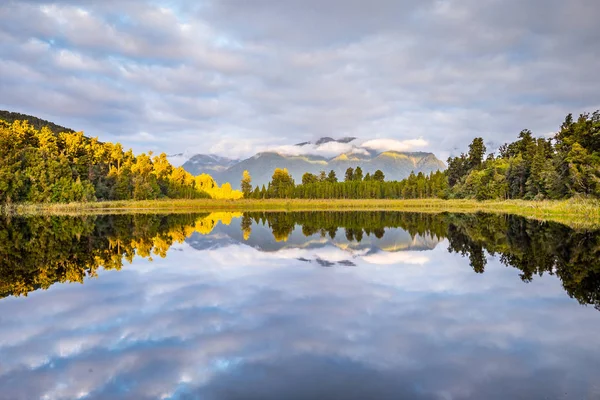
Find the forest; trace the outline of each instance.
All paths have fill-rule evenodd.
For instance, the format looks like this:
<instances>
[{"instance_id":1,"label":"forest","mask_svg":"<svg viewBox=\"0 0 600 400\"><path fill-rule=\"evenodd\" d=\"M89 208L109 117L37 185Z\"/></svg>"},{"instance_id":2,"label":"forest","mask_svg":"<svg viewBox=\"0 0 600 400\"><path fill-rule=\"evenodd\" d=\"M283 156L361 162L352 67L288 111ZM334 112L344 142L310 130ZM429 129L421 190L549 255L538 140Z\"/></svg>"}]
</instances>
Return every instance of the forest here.
<instances>
[{"instance_id":1,"label":"forest","mask_svg":"<svg viewBox=\"0 0 600 400\"><path fill-rule=\"evenodd\" d=\"M337 177L334 171L322 171L318 176L307 172L302 178L302 182L297 185L284 167L275 169L271 182L265 187L252 187L250 175L245 171L242 181L242 190L245 198L263 199L272 198L325 199L329 198L342 199L403 199L426 198L490 200L515 199L535 200L548 199L564 199L573 197L600 198L600 110L590 114L582 114L575 120L570 113L565 119L558 132L549 138L535 138L530 130L521 131L516 141L502 145L497 152L487 153L483 138L475 138L469 146L468 152L448 159L448 169L427 175L411 173L409 177L401 181L386 181L382 171L364 175L360 167L346 169L345 177Z\"/></svg>"},{"instance_id":2,"label":"forest","mask_svg":"<svg viewBox=\"0 0 600 400\"><path fill-rule=\"evenodd\" d=\"M193 176L181 167L173 167L168 160L166 154L154 155L150 152L134 155L133 150L124 151L120 143L101 142L96 138L85 137L83 133L69 130L56 133L48 125L38 129L26 121L16 120L12 122L0 120L0 204L23 203L55 203L86 202L100 200L148 200L166 198L191 199L200 198L241 198L241 192L232 190L231 185L227 183L220 186L207 174Z\"/></svg>"}]
</instances>

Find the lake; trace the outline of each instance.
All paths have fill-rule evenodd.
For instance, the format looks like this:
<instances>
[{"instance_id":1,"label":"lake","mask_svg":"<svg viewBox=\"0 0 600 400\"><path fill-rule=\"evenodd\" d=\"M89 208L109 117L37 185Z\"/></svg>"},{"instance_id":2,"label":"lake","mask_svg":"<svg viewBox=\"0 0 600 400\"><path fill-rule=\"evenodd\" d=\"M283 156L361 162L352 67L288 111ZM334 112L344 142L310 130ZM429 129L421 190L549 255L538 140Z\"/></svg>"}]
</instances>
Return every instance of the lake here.
<instances>
[{"instance_id":1,"label":"lake","mask_svg":"<svg viewBox=\"0 0 600 400\"><path fill-rule=\"evenodd\" d=\"M254 213L23 217L0 218L0 399L527 399L600 399L600 231L571 229L563 225L504 215L421 214L392 212L336 212Z\"/></svg>"}]
</instances>

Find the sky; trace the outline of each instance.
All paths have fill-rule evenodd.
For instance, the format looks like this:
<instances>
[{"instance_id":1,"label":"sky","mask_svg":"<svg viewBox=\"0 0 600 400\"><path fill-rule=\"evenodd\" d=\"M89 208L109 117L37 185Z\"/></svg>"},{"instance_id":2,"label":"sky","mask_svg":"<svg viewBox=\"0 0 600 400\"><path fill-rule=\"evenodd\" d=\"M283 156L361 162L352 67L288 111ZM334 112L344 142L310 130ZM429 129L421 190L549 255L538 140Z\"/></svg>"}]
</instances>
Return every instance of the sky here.
<instances>
[{"instance_id":1,"label":"sky","mask_svg":"<svg viewBox=\"0 0 600 400\"><path fill-rule=\"evenodd\" d=\"M593 0L254 0L155 1L135 0L75 1L3 0L0 5L0 108L34 115L109 141L119 141L136 151L214 153L231 157L249 157L258 151L326 137L357 136L361 141L386 140L397 148L432 151L441 158L464 151L473 137L482 136L490 150L516 138L521 129L531 129L538 137L556 132L567 113L579 114L600 109L600 44L600 2Z\"/></svg>"}]
</instances>

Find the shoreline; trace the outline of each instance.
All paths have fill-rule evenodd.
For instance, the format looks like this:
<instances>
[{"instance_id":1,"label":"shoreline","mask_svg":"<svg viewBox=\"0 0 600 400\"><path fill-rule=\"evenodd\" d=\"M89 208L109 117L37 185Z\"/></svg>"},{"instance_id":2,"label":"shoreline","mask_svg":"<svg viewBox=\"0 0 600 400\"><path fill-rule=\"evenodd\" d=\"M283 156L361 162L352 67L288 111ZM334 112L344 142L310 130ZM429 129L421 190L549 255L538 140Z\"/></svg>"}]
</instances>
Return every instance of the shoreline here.
<instances>
[{"instance_id":1,"label":"shoreline","mask_svg":"<svg viewBox=\"0 0 600 400\"><path fill-rule=\"evenodd\" d=\"M468 213L482 212L499 214L513 214L535 219L550 220L565 223L569 225L600 226L600 201L583 199L530 201L519 200L489 201L463 200L421 199L333 199L329 200L317 199L268 199L264 200L244 199L234 200L200 199L189 200L183 199L167 200L116 201L58 204L15 204L2 207L2 215L73 215L143 213L178 213L232 211L271 211L275 212L296 211L384 211L429 212L438 213L445 212Z\"/></svg>"}]
</instances>

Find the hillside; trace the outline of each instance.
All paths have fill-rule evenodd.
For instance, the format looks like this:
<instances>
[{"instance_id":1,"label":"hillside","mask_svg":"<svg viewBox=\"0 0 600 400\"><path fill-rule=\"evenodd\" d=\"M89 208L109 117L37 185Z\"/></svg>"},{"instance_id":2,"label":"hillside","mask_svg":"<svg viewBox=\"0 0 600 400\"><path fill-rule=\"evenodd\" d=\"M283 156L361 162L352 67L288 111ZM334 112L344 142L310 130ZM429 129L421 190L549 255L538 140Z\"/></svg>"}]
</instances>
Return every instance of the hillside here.
<instances>
[{"instance_id":1,"label":"hillside","mask_svg":"<svg viewBox=\"0 0 600 400\"><path fill-rule=\"evenodd\" d=\"M4 112L0 124L0 206L22 203L59 203L92 202L98 200L138 200L216 198L239 198L243 193L231 190L229 185L218 186L209 175L194 177L182 168L171 165L164 153L154 156L150 153L142 153L136 156L132 150L124 151L120 143L102 142L44 120L23 114ZM42 128L36 129L30 122ZM52 133L47 127L60 134Z\"/></svg>"},{"instance_id":2,"label":"hillside","mask_svg":"<svg viewBox=\"0 0 600 400\"><path fill-rule=\"evenodd\" d=\"M4 120L10 123L14 122L16 120L26 120L31 126L37 130L39 130L43 127L48 127L52 132L56 134L62 132L74 132L73 130L56 124L52 122L33 116L4 110L0 110L0 120Z\"/></svg>"}]
</instances>

